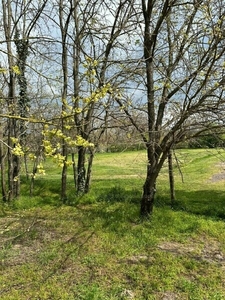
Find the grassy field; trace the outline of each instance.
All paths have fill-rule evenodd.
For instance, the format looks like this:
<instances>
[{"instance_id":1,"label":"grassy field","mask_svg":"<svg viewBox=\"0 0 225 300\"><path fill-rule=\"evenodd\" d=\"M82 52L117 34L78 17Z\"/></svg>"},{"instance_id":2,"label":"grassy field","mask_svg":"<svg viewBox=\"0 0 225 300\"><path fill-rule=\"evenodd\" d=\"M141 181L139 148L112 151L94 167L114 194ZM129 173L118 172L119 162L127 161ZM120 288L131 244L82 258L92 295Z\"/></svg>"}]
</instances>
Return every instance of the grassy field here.
<instances>
[{"instance_id":1,"label":"grassy field","mask_svg":"<svg viewBox=\"0 0 225 300\"><path fill-rule=\"evenodd\" d=\"M63 300L82 299L86 300L129 299L141 300L206 299L225 300L225 215L225 151L198 149L200 150L180 150L176 152L179 168L175 165L176 206L171 210L169 195L167 166L164 167L159 177L157 188L156 203L151 220L140 221L139 210L142 186L145 178L146 159L145 152L133 152L97 154L94 163L92 187L90 193L82 197L74 197L72 178L70 174L68 205L60 205L58 193L59 189L60 171L55 170L51 162L46 165L47 176L37 179L33 198L29 196L27 189L23 184L23 196L11 206L1 206L0 213L0 300L40 299Z\"/></svg>"}]
</instances>

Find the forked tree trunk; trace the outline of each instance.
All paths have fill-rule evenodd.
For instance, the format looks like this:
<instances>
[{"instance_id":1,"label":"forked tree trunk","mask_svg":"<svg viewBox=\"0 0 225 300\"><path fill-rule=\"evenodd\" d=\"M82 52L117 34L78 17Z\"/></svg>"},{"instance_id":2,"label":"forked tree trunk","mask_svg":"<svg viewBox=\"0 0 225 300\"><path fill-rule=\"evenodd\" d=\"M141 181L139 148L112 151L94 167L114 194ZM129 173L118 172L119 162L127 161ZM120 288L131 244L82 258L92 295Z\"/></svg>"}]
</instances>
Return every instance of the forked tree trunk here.
<instances>
[{"instance_id":1,"label":"forked tree trunk","mask_svg":"<svg viewBox=\"0 0 225 300\"><path fill-rule=\"evenodd\" d=\"M168 156L168 149L163 152L160 156L156 153L157 152L153 153L153 147L151 150L149 146L148 153L148 161L149 163L147 167L147 174L145 182L143 188L143 194L141 202L141 212L140 210L141 217L147 217L147 218L152 214L153 210L154 203L156 190L156 181L160 171L165 161Z\"/></svg>"}]
</instances>

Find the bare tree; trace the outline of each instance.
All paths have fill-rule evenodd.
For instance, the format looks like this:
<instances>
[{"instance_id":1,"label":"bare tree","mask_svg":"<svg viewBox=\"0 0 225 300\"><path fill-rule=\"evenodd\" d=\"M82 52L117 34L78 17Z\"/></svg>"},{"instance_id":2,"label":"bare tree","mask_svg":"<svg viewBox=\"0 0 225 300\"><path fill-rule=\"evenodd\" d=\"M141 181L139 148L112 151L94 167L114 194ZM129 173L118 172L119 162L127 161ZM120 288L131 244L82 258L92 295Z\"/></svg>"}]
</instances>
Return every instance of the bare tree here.
<instances>
[{"instance_id":1,"label":"bare tree","mask_svg":"<svg viewBox=\"0 0 225 300\"><path fill-rule=\"evenodd\" d=\"M143 188L143 195L141 203L141 216L147 216L152 213L153 209L157 177L173 145L183 140L187 137L190 128L196 127L197 120L205 123L211 120L218 123L218 114L224 107L224 85L225 81L223 56L225 51L224 42L225 33L224 28L224 19L225 13L222 1L191 1L184 3L177 0L169 1L148 1L142 0L141 9L143 16L143 47L146 79L144 83L146 92L146 112L148 119L148 127L146 132L135 123L142 135L146 145L148 162L146 178Z\"/></svg>"},{"instance_id":2,"label":"bare tree","mask_svg":"<svg viewBox=\"0 0 225 300\"><path fill-rule=\"evenodd\" d=\"M116 79L121 80L115 70L113 59L118 48L122 46L117 43L127 31L127 30L133 10L130 0L118 1L114 4L110 3L110 10L108 1L96 2L98 1L88 1L80 2L71 0L69 5L73 10L71 22L73 26L68 28L67 41L67 47L68 53L72 53L69 59L73 67L70 72L73 83L69 80L68 85L73 97L71 101L73 105L74 117L74 123L73 130L83 139L92 142L93 132L95 132L95 145L96 147L104 131L107 127L108 110L106 108L110 106L113 98L110 94L99 97L101 90L107 89L108 85L114 86ZM95 150L91 147L87 147L82 145L78 145L77 152L77 161L75 170L76 184L77 192L81 193L88 192L90 184L91 172L92 164ZM87 153L89 156L87 165L86 163Z\"/></svg>"},{"instance_id":3,"label":"bare tree","mask_svg":"<svg viewBox=\"0 0 225 300\"><path fill-rule=\"evenodd\" d=\"M3 42L2 40L3 48L1 52L3 58L7 58L7 62L5 59L5 67L9 75L5 75L5 81L8 87L4 89L4 98L7 102L8 108L7 114L12 117L8 118L7 130L8 142L7 140L8 150L8 201L20 195L20 156L15 153L15 148L24 138L26 129L22 120L18 118L19 115L22 118L27 117L29 102L27 92L26 67L30 44L29 42L30 36L45 6L47 1L45 1L40 5L35 6L30 0L26 2L2 0L1 3L4 33ZM14 114L17 118L13 118Z\"/></svg>"},{"instance_id":4,"label":"bare tree","mask_svg":"<svg viewBox=\"0 0 225 300\"><path fill-rule=\"evenodd\" d=\"M16 83L15 74L13 71L13 67L15 64L15 58L13 54L12 43L12 30L13 26L12 19L12 10L10 1L2 1L3 24L4 30L4 37L6 42L6 46L7 60L9 71L9 76L7 80L8 92L7 98L8 110L12 115L15 110L16 103L15 94L15 87ZM13 147L13 143L10 137L17 137L17 132L16 123L14 119L9 119L7 124L8 132L8 165L8 198L10 201L13 197L18 195L19 181L14 180L18 173L18 164L19 162L17 157L12 154L11 149Z\"/></svg>"},{"instance_id":5,"label":"bare tree","mask_svg":"<svg viewBox=\"0 0 225 300\"><path fill-rule=\"evenodd\" d=\"M197 136L199 131L221 126L221 112L224 107L224 65L223 56L225 51L224 36L224 10L223 1L193 0L184 3L179 0L153 1L147 0L137 1L133 0L103 1L87 0L83 1L71 0L67 1L59 0L39 2L29 1L14 1L2 0L5 49L3 51L7 58L7 68L9 72L5 78L6 85L3 90L8 107L7 132L8 137L9 191L9 199L18 194L19 186L18 176L19 172L19 159L11 152L14 147L11 137L19 138L25 130L21 117L28 123L29 128L34 127L39 131L38 139L40 141L44 124L49 124L49 136L55 132L54 143L60 142L60 146L50 148L51 155L60 153L63 160L61 195L62 201L66 200L66 185L69 152L73 153L73 166L77 191L83 193L89 190L91 171L95 148L90 148L88 141L96 146L112 125L119 127L118 112L125 113L121 123L122 128L134 126L135 130L127 133L139 133L146 147L148 161L141 205L141 216L147 216L152 213L158 175L173 146L193 134ZM38 107L42 107L38 122L34 117ZM49 142L45 133L44 140L46 150ZM55 108L49 113L48 104ZM29 103L31 93L35 102ZM31 126L31 122L42 125ZM82 141L77 143L77 136Z\"/></svg>"}]
</instances>

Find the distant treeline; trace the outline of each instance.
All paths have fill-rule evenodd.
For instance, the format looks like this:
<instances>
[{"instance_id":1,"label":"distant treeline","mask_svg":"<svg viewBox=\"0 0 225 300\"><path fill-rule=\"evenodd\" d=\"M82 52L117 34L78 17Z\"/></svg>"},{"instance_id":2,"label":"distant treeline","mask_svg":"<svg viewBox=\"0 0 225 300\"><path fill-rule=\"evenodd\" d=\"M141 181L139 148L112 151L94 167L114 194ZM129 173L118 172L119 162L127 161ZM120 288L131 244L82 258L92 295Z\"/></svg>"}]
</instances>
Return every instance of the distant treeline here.
<instances>
[{"instance_id":1,"label":"distant treeline","mask_svg":"<svg viewBox=\"0 0 225 300\"><path fill-rule=\"evenodd\" d=\"M203 136L195 137L180 143L176 145L175 149L191 149L206 148L210 148L225 147L225 136L223 135L211 133L210 134L206 134ZM134 151L145 150L145 144L143 143L133 143L135 144L123 142L125 143L121 143L113 144L107 146L103 146L98 149L98 152L108 152L113 153L117 152L130 151Z\"/></svg>"}]
</instances>

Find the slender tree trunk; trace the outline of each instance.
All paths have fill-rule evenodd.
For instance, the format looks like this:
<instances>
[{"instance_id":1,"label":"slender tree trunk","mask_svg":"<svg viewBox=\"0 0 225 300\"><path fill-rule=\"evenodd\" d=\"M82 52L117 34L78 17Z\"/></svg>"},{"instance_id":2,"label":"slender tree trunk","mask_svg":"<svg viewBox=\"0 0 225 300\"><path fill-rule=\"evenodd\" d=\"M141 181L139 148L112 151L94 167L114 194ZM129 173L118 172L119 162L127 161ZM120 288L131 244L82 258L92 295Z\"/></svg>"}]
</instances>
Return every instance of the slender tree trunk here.
<instances>
[{"instance_id":1,"label":"slender tree trunk","mask_svg":"<svg viewBox=\"0 0 225 300\"><path fill-rule=\"evenodd\" d=\"M2 201L5 202L7 201L6 184L5 179L5 166L4 162L5 158L4 151L4 147L2 143L0 143L0 160L1 176L1 185L2 197Z\"/></svg>"},{"instance_id":2,"label":"slender tree trunk","mask_svg":"<svg viewBox=\"0 0 225 300\"><path fill-rule=\"evenodd\" d=\"M69 14L67 15L65 21L64 11L63 6L64 8L64 1L60 0L59 5L59 14L60 26L62 42L62 53L61 57L62 69L63 76L62 97L62 113L66 112L67 90L68 92L68 50L67 45L68 29L73 10L72 5ZM67 169L68 149L65 139L63 139L62 144L62 156L64 156L64 160L62 172L61 177L61 199L64 203L67 199ZM65 133L65 122L66 122L62 117L61 126L62 133Z\"/></svg>"},{"instance_id":3,"label":"slender tree trunk","mask_svg":"<svg viewBox=\"0 0 225 300\"><path fill-rule=\"evenodd\" d=\"M151 33L150 29L151 25L151 18L152 10L148 0L147 2L148 4L146 7L146 1L142 0L142 5L145 25L144 34L144 47L145 69L147 81L146 87L147 91L147 100L148 122L148 143L146 144L147 148L148 163L147 170L146 179L143 188L143 196L141 202L141 213L140 211L142 217L148 217L152 214L153 210L154 200L156 181L157 176L155 167L157 164L157 159L155 151L156 142L155 125L155 113L154 90L154 68L153 59L154 53L153 40L151 37Z\"/></svg>"},{"instance_id":4,"label":"slender tree trunk","mask_svg":"<svg viewBox=\"0 0 225 300\"><path fill-rule=\"evenodd\" d=\"M4 124L0 123L0 156L0 170L1 182L0 180L1 185L2 197L2 201L5 202L7 201L6 185L5 178L5 162L4 162L6 155L6 153L4 153L3 135L3 125Z\"/></svg>"},{"instance_id":5,"label":"slender tree trunk","mask_svg":"<svg viewBox=\"0 0 225 300\"><path fill-rule=\"evenodd\" d=\"M26 175L26 179L29 180L29 173L27 160L27 156L25 153L24 158L24 164Z\"/></svg>"},{"instance_id":6,"label":"slender tree trunk","mask_svg":"<svg viewBox=\"0 0 225 300\"><path fill-rule=\"evenodd\" d=\"M32 198L34 189L34 184L35 180L34 175L31 176L30 187L30 195Z\"/></svg>"},{"instance_id":7,"label":"slender tree trunk","mask_svg":"<svg viewBox=\"0 0 225 300\"><path fill-rule=\"evenodd\" d=\"M61 200L64 204L66 202L67 198L67 163L66 165L67 161L67 146L65 143L63 146L62 154L65 158L65 159L62 170L61 179Z\"/></svg>"},{"instance_id":8,"label":"slender tree trunk","mask_svg":"<svg viewBox=\"0 0 225 300\"><path fill-rule=\"evenodd\" d=\"M77 188L77 169L75 159L75 153L73 153L71 154L72 158L72 162L73 170L73 175L74 181L75 191Z\"/></svg>"},{"instance_id":9,"label":"slender tree trunk","mask_svg":"<svg viewBox=\"0 0 225 300\"><path fill-rule=\"evenodd\" d=\"M90 149L89 152L90 150L90 157L89 155L88 165L86 178L85 185L85 193L88 193L90 188L91 175L93 162L94 158L94 149Z\"/></svg>"},{"instance_id":10,"label":"slender tree trunk","mask_svg":"<svg viewBox=\"0 0 225 300\"><path fill-rule=\"evenodd\" d=\"M29 103L30 102L27 93L27 82L25 74L26 67L26 63L29 52L28 53L29 44L29 40L25 38L20 38L20 34L17 28L15 34L14 38L14 42L16 46L17 52L17 66L18 64L20 70L20 74L17 75L17 78L19 86L19 99L18 103L19 115L22 117L28 117ZM18 135L20 140L19 141L22 146L25 146L26 142L26 129L25 122L21 120L19 120L18 125ZM17 183L16 196L20 196L20 174L21 160L18 156L15 160L15 164L17 169L17 175L15 174L17 178ZM25 167L27 172L26 159L26 158L24 158ZM27 177L28 179L28 174Z\"/></svg>"},{"instance_id":11,"label":"slender tree trunk","mask_svg":"<svg viewBox=\"0 0 225 300\"><path fill-rule=\"evenodd\" d=\"M8 146L9 144L8 151L8 201L10 201L14 198L18 196L19 196L20 188L19 172L20 164L20 157L17 156L13 154L11 149L15 146L12 142L11 138L17 136L16 125L16 121L14 120L9 119L8 122Z\"/></svg>"},{"instance_id":12,"label":"slender tree trunk","mask_svg":"<svg viewBox=\"0 0 225 300\"><path fill-rule=\"evenodd\" d=\"M4 1L2 0L3 18L3 25L7 48L7 55L9 71L8 90L8 114L14 114L16 108L15 93L15 75L13 72L13 66L15 65L14 60L12 49L12 30L13 26L12 21L12 9L10 0ZM20 163L19 162L19 158L12 154L11 150L14 145L11 139L12 137L17 138L17 129L18 131L16 120L10 119L8 121L8 138L7 142L9 147L8 148L8 201L12 200L16 196L18 196L19 192L19 167Z\"/></svg>"},{"instance_id":13,"label":"slender tree trunk","mask_svg":"<svg viewBox=\"0 0 225 300\"><path fill-rule=\"evenodd\" d=\"M74 32L73 58L73 77L74 99L74 110L76 111L79 107L80 82L79 75L79 70L81 51L82 48L81 43L82 30L80 28L80 20L79 15L77 9L77 0L73 0L73 4L75 8L73 12ZM74 154L72 158L74 161L73 167L74 175L74 181L76 192L81 194L85 192L85 175L86 177L85 162L86 150L83 146L78 147L77 160L77 165L75 165ZM75 112L74 117L74 122L76 126L77 130L77 134L83 136L84 126L83 121L84 123L84 116L80 114Z\"/></svg>"},{"instance_id":14,"label":"slender tree trunk","mask_svg":"<svg viewBox=\"0 0 225 300\"><path fill-rule=\"evenodd\" d=\"M20 168L21 160L19 156L13 155L13 194L15 198L19 197L20 193Z\"/></svg>"},{"instance_id":15,"label":"slender tree trunk","mask_svg":"<svg viewBox=\"0 0 225 300\"><path fill-rule=\"evenodd\" d=\"M169 178L170 190L171 206L172 207L174 206L175 198L174 180L173 167L173 161L172 152L173 151L169 150L168 155L168 162Z\"/></svg>"},{"instance_id":16,"label":"slender tree trunk","mask_svg":"<svg viewBox=\"0 0 225 300\"><path fill-rule=\"evenodd\" d=\"M33 196L34 187L35 179L35 174L37 173L38 157L34 160L32 173L31 177L30 186L30 196Z\"/></svg>"},{"instance_id":17,"label":"slender tree trunk","mask_svg":"<svg viewBox=\"0 0 225 300\"><path fill-rule=\"evenodd\" d=\"M77 174L77 193L84 193L85 191L85 184L86 172L85 165L86 149L85 147L79 146L78 149L78 157Z\"/></svg>"}]
</instances>

